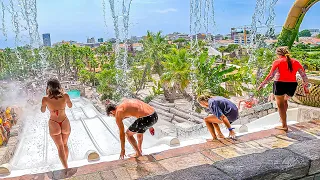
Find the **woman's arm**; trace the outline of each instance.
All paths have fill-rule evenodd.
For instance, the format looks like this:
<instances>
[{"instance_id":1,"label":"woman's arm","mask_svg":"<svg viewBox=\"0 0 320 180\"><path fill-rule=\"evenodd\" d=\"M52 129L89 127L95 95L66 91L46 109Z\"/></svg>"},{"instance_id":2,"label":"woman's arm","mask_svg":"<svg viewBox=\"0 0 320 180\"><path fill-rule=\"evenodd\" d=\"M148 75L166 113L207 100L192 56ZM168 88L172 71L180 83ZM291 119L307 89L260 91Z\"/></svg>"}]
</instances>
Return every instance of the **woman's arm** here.
<instances>
[{"instance_id":1,"label":"woman's arm","mask_svg":"<svg viewBox=\"0 0 320 180\"><path fill-rule=\"evenodd\" d=\"M69 108L72 108L72 104L73 105L68 94L65 94L66 99L66 103Z\"/></svg>"},{"instance_id":2,"label":"woman's arm","mask_svg":"<svg viewBox=\"0 0 320 180\"><path fill-rule=\"evenodd\" d=\"M41 111L43 114L46 110L47 104L46 103L46 99L44 96L42 99Z\"/></svg>"},{"instance_id":3,"label":"woman's arm","mask_svg":"<svg viewBox=\"0 0 320 180\"><path fill-rule=\"evenodd\" d=\"M268 75L262 83L260 84L259 89L261 88L270 82L278 71L278 66L276 62L275 61L272 65L272 67Z\"/></svg>"},{"instance_id":4,"label":"woman's arm","mask_svg":"<svg viewBox=\"0 0 320 180\"><path fill-rule=\"evenodd\" d=\"M310 93L309 92L308 86L309 84L307 76L303 67L299 61L298 63L298 71L303 81L303 87L306 94Z\"/></svg>"},{"instance_id":5,"label":"woman's arm","mask_svg":"<svg viewBox=\"0 0 320 180\"><path fill-rule=\"evenodd\" d=\"M298 69L298 71L302 79L304 84L306 85L307 84L308 86L308 79L304 69L303 68L299 68L301 69Z\"/></svg>"}]
</instances>

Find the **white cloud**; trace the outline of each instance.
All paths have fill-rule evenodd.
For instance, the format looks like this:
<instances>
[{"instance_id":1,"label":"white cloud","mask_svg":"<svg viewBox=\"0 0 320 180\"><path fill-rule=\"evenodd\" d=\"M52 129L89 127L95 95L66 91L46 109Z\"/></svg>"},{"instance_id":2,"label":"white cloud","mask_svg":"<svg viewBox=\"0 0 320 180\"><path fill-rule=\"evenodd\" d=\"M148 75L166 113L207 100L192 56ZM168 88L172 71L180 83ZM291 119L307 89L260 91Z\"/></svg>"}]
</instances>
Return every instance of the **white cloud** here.
<instances>
[{"instance_id":1,"label":"white cloud","mask_svg":"<svg viewBox=\"0 0 320 180\"><path fill-rule=\"evenodd\" d=\"M177 12L178 10L174 8L167 8L169 9L157 10L153 12L164 14L172 12Z\"/></svg>"}]
</instances>

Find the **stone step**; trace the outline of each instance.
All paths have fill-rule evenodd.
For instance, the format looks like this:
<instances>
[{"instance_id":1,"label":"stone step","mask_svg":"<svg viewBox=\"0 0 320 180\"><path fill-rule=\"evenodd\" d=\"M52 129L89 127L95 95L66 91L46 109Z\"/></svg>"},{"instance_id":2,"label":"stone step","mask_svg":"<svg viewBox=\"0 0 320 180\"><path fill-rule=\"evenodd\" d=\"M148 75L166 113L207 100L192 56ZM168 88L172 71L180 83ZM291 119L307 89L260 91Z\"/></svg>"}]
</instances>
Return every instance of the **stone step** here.
<instances>
[{"instance_id":1,"label":"stone step","mask_svg":"<svg viewBox=\"0 0 320 180\"><path fill-rule=\"evenodd\" d=\"M177 134L176 129L174 126L173 128L166 125L162 125L160 126L159 126L155 128L156 132L156 136L159 138L165 137L168 136L176 137Z\"/></svg>"},{"instance_id":2,"label":"stone step","mask_svg":"<svg viewBox=\"0 0 320 180\"><path fill-rule=\"evenodd\" d=\"M153 102L150 102L149 105L153 106L155 108L161 109L165 111L169 112L170 107L162 106Z\"/></svg>"},{"instance_id":3,"label":"stone step","mask_svg":"<svg viewBox=\"0 0 320 180\"><path fill-rule=\"evenodd\" d=\"M158 115L158 119L161 120L166 121L172 123L173 121L173 119L161 114L162 113L157 113Z\"/></svg>"},{"instance_id":4,"label":"stone step","mask_svg":"<svg viewBox=\"0 0 320 180\"><path fill-rule=\"evenodd\" d=\"M176 118L176 116L178 116L186 120L195 122L199 123L198 122L202 123L202 120L199 118L195 116L188 114L184 112L181 112L181 111L174 108L170 108L170 113L174 114Z\"/></svg>"},{"instance_id":5,"label":"stone step","mask_svg":"<svg viewBox=\"0 0 320 180\"><path fill-rule=\"evenodd\" d=\"M205 118L206 117L208 116L205 114L201 114L194 112L186 110L180 107L175 106L175 110L176 109L185 113L187 113L197 117L201 119Z\"/></svg>"},{"instance_id":6,"label":"stone step","mask_svg":"<svg viewBox=\"0 0 320 180\"><path fill-rule=\"evenodd\" d=\"M151 102L158 105L166 107L174 107L175 106L174 103L162 103L155 100L152 100Z\"/></svg>"},{"instance_id":7,"label":"stone step","mask_svg":"<svg viewBox=\"0 0 320 180\"><path fill-rule=\"evenodd\" d=\"M174 116L174 120L175 120L180 123L186 122L191 123L193 122L191 122L187 119L182 118L178 116Z\"/></svg>"},{"instance_id":8,"label":"stone step","mask_svg":"<svg viewBox=\"0 0 320 180\"><path fill-rule=\"evenodd\" d=\"M174 117L174 115L161 109L159 109L155 108L156 111L158 115L162 115L168 117L171 121Z\"/></svg>"},{"instance_id":9,"label":"stone step","mask_svg":"<svg viewBox=\"0 0 320 180\"><path fill-rule=\"evenodd\" d=\"M188 120L197 124L200 124L204 122L204 120L194 116L194 117L190 119Z\"/></svg>"}]
</instances>

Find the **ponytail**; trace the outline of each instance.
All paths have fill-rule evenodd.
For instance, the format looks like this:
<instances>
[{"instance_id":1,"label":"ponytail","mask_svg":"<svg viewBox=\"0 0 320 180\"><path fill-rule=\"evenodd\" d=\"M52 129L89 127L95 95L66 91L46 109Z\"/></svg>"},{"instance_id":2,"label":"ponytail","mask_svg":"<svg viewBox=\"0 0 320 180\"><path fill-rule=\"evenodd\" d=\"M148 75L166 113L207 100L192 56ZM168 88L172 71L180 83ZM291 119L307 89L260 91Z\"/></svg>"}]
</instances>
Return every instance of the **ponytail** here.
<instances>
[{"instance_id":1,"label":"ponytail","mask_svg":"<svg viewBox=\"0 0 320 180\"><path fill-rule=\"evenodd\" d=\"M290 54L285 54L288 66L289 71L292 72L293 70L292 62L291 61Z\"/></svg>"}]
</instances>

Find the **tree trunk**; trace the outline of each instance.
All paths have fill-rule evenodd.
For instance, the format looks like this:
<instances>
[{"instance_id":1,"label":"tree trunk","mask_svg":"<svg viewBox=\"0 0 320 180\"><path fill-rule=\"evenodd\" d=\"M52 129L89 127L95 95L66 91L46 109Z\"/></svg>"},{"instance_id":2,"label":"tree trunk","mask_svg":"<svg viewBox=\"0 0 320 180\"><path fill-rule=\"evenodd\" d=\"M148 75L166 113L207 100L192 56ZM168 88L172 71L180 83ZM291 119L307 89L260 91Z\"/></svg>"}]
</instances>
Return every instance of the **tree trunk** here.
<instances>
[{"instance_id":1,"label":"tree trunk","mask_svg":"<svg viewBox=\"0 0 320 180\"><path fill-rule=\"evenodd\" d=\"M75 73L75 80L78 81L78 68L76 66Z\"/></svg>"},{"instance_id":2,"label":"tree trunk","mask_svg":"<svg viewBox=\"0 0 320 180\"><path fill-rule=\"evenodd\" d=\"M95 86L95 77L96 71L95 67L93 68L94 70L93 83L94 88Z\"/></svg>"},{"instance_id":3,"label":"tree trunk","mask_svg":"<svg viewBox=\"0 0 320 180\"><path fill-rule=\"evenodd\" d=\"M136 95L138 92L139 91L143 88L145 83L147 70L150 69L150 65L151 64L147 63L144 69L143 75L141 81L139 83L140 85L138 89L137 90Z\"/></svg>"},{"instance_id":4,"label":"tree trunk","mask_svg":"<svg viewBox=\"0 0 320 180\"><path fill-rule=\"evenodd\" d=\"M178 90L184 95L182 96L188 100L188 101L192 101L192 99L193 99L191 95L189 94L184 90L180 90L182 89Z\"/></svg>"},{"instance_id":5,"label":"tree trunk","mask_svg":"<svg viewBox=\"0 0 320 180\"><path fill-rule=\"evenodd\" d=\"M163 87L165 99L168 101L170 102L168 103L174 103L174 101L177 97L177 89L175 84L173 87L169 87L168 85L164 83Z\"/></svg>"},{"instance_id":6,"label":"tree trunk","mask_svg":"<svg viewBox=\"0 0 320 180\"><path fill-rule=\"evenodd\" d=\"M58 67L57 69L58 79L61 80L61 73L60 75L61 71L60 73L60 68Z\"/></svg>"}]
</instances>

